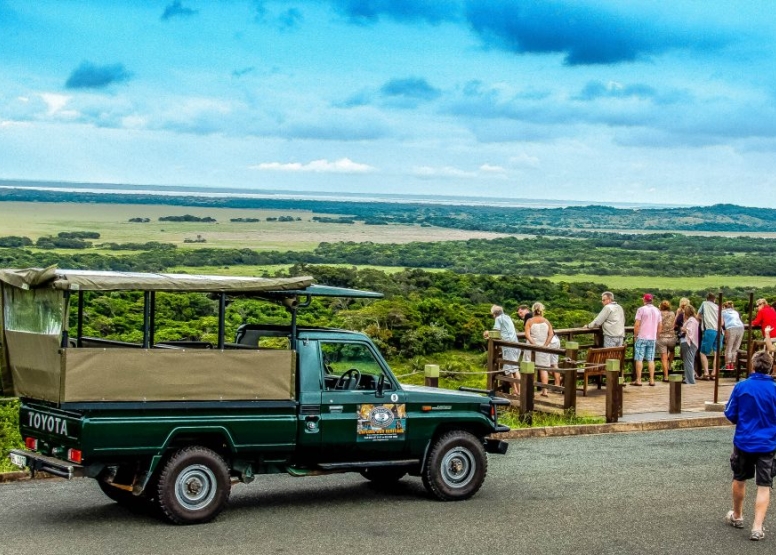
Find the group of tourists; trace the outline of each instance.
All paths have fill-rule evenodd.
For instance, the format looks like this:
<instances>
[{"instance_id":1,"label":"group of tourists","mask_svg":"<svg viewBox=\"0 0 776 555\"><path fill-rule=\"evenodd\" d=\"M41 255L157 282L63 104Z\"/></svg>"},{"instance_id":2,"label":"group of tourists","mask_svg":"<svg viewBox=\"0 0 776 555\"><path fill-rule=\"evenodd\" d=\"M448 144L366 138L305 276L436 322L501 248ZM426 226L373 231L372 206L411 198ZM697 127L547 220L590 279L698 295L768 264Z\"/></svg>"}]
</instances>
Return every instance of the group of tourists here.
<instances>
[{"instance_id":1,"label":"group of tourists","mask_svg":"<svg viewBox=\"0 0 776 555\"><path fill-rule=\"evenodd\" d=\"M750 326L762 329L766 347L752 356L752 375L736 384L725 408L725 416L736 425L730 462L732 473L732 509L725 514L724 522L737 530L745 527L743 509L747 480L754 478L757 488L753 521L749 539L757 542L765 538L763 525L770 499L770 493L776 472L776 390L772 374L776 349L773 336L776 329L776 311L763 297L756 301L757 313ZM681 299L675 312L667 299L654 307L652 294L645 293L634 320L634 361L635 377L631 386L642 386L643 363L647 362L650 386L655 386L655 356L660 355L664 382L668 377L678 342L684 369L684 382L692 386L697 380L713 380L718 346L724 337L725 355L725 369L733 371L744 334L745 326L732 301L723 302L720 310L714 294L709 293L696 311L687 297ZM584 327L601 329L604 347L622 346L625 342L625 313L610 291L605 291L601 297L603 307L595 319ZM523 321L526 343L542 347L560 348L560 343L544 313L545 307L541 302L530 307L521 304L517 313ZM513 322L500 305L491 307L495 330L499 331L501 340L517 343L517 332ZM530 354L518 348L503 347L504 372L509 375L517 374L519 359L531 360ZM548 384L548 370L557 369L558 357L550 353L533 352L534 361L540 370L540 383ZM519 393L519 383L516 379L513 384L514 393ZM700 360L700 368L695 368L696 354ZM555 372L556 383L560 383L560 374ZM542 395L547 396L547 389L542 387Z\"/></svg>"}]
</instances>

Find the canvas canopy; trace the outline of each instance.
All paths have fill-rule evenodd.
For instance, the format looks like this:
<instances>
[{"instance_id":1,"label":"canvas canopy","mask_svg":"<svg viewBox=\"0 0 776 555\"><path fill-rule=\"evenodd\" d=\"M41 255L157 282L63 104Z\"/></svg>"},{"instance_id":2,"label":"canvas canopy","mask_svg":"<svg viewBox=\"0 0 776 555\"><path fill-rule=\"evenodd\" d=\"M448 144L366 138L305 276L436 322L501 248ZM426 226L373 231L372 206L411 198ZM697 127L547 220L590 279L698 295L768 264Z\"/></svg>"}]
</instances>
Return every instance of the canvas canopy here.
<instances>
[{"instance_id":1,"label":"canvas canopy","mask_svg":"<svg viewBox=\"0 0 776 555\"><path fill-rule=\"evenodd\" d=\"M21 289L48 288L76 291L110 291L125 290L195 292L221 292L250 294L252 293L292 291L301 292L313 283L313 278L309 276L289 278L268 278L157 273L74 270L64 270L53 267L42 269L38 268L18 269L0 269L0 281Z\"/></svg>"}]
</instances>

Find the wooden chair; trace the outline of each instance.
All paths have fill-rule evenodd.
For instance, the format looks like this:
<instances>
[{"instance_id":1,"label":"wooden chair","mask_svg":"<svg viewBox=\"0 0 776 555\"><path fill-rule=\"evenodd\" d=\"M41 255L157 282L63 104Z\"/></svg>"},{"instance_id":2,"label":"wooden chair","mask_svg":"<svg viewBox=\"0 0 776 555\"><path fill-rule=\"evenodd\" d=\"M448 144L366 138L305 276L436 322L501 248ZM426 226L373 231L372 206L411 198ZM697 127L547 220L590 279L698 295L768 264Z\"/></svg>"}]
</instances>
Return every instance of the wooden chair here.
<instances>
[{"instance_id":1,"label":"wooden chair","mask_svg":"<svg viewBox=\"0 0 776 555\"><path fill-rule=\"evenodd\" d=\"M601 389L602 377L606 375L606 361L610 359L619 359L621 371L622 370L625 354L625 346L615 347L593 348L588 349L584 363L584 367L577 370L578 377L582 377L583 382L582 389L584 397L587 393L588 381L591 376L598 376L598 389Z\"/></svg>"}]
</instances>

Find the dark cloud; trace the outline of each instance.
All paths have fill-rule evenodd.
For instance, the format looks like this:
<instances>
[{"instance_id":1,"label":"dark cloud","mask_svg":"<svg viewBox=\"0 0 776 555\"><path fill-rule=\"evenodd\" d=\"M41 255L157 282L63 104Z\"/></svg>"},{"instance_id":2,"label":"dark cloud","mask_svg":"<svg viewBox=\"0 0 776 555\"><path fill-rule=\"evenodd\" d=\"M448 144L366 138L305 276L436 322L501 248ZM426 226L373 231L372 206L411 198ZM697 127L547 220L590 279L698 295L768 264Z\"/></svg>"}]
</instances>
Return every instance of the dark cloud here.
<instances>
[{"instance_id":1,"label":"dark cloud","mask_svg":"<svg viewBox=\"0 0 776 555\"><path fill-rule=\"evenodd\" d=\"M183 6L181 0L175 0L166 7L161 17L162 22L177 17L189 17L197 14L199 11Z\"/></svg>"},{"instance_id":2,"label":"dark cloud","mask_svg":"<svg viewBox=\"0 0 776 555\"><path fill-rule=\"evenodd\" d=\"M543 0L490 0L486 2L467 0L466 18L472 29L486 46L519 53L552 53L563 54L568 65L609 64L628 62L676 48L708 48L724 44L728 39L712 27L699 30L673 28L655 23L647 14L629 15L592 4L587 5L577 1L563 1L547 2Z\"/></svg>"},{"instance_id":3,"label":"dark cloud","mask_svg":"<svg viewBox=\"0 0 776 555\"><path fill-rule=\"evenodd\" d=\"M278 13L271 12L265 5L264 1L256 1L253 6L254 12L254 21L259 24L272 26L282 31L292 30L298 28L304 20L303 12L296 8L290 8Z\"/></svg>"},{"instance_id":4,"label":"dark cloud","mask_svg":"<svg viewBox=\"0 0 776 555\"><path fill-rule=\"evenodd\" d=\"M69 89L102 89L114 83L120 83L128 81L131 77L131 73L127 71L123 64L118 64L99 66L93 64L89 62L83 62L80 66L73 71L66 82L65 87Z\"/></svg>"},{"instance_id":5,"label":"dark cloud","mask_svg":"<svg viewBox=\"0 0 776 555\"><path fill-rule=\"evenodd\" d=\"M405 78L403 79L393 79L384 84L380 90L382 95L390 97L401 97L409 99L428 101L438 98L441 94L440 90L431 86L425 79L417 78Z\"/></svg>"},{"instance_id":6,"label":"dark cloud","mask_svg":"<svg viewBox=\"0 0 776 555\"><path fill-rule=\"evenodd\" d=\"M384 16L388 18L403 22L422 21L437 24L443 21L459 19L462 3L458 0L330 0L336 10L345 15L354 23L374 23Z\"/></svg>"},{"instance_id":7,"label":"dark cloud","mask_svg":"<svg viewBox=\"0 0 776 555\"><path fill-rule=\"evenodd\" d=\"M644 84L640 84L622 85L614 83L606 84L600 81L590 81L579 94L574 97L575 100L594 100L600 98L630 98L651 99L657 97L657 92L654 88Z\"/></svg>"},{"instance_id":8,"label":"dark cloud","mask_svg":"<svg viewBox=\"0 0 776 555\"><path fill-rule=\"evenodd\" d=\"M290 8L278 16L277 20L278 24L281 29L292 29L298 27L303 20L303 15L298 9Z\"/></svg>"},{"instance_id":9,"label":"dark cloud","mask_svg":"<svg viewBox=\"0 0 776 555\"><path fill-rule=\"evenodd\" d=\"M239 78L249 74L254 73L256 69L254 66L249 66L251 67L246 67L241 69L237 69L232 71L232 77Z\"/></svg>"}]
</instances>

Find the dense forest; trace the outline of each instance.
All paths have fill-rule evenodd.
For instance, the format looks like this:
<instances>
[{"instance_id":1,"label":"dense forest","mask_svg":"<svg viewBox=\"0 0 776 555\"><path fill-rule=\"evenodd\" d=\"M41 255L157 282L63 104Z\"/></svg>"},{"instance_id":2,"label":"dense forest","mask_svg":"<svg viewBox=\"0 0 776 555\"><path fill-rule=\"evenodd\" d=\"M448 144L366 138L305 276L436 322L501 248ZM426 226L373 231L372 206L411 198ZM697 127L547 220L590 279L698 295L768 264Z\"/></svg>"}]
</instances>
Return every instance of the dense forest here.
<instances>
[{"instance_id":1,"label":"dense forest","mask_svg":"<svg viewBox=\"0 0 776 555\"><path fill-rule=\"evenodd\" d=\"M0 265L8 267L46 266L54 264L69 268L130 271L164 271L174 267L298 264L342 264L444 269L459 273L488 274L506 274L535 277L568 274L671 276L729 275L776 276L776 257L772 257L773 239L745 237L687 236L673 233L638 235L628 234L596 233L587 238L530 237L526 238L507 237L489 240L480 239L427 243L387 244L346 242L322 243L312 251L267 251L216 248L176 249L175 245L156 242L100 245L111 250L141 250L145 252L123 255L92 252L77 245L71 246L82 250L72 253L35 251L25 248L32 242L25 237L0 238L0 244L24 244L16 248L0 248Z\"/></svg>"},{"instance_id":2,"label":"dense forest","mask_svg":"<svg viewBox=\"0 0 776 555\"><path fill-rule=\"evenodd\" d=\"M492 326L490 307L492 303L502 304L508 312L514 312L519 304L540 301L546 305L548 318L558 328L581 326L591 321L600 308L602 286L590 283L556 284L540 279L515 276L488 276L409 270L391 274L372 269L298 265L290 268L289 275L312 275L317 282L337 286L379 291L385 294L385 299L373 301L318 298L299 314L300 325L333 326L364 331L370 335L389 359L406 360L455 350L482 353L486 347L482 332ZM157 296L157 340L204 340L215 342L218 324L216 301L201 294L161 294ZM143 297L141 293L116 292L105 294L88 293L85 335L138 342L142 341ZM265 302L238 298L228 305L226 323L228 337L233 337L240 323L287 323L289 316L283 307ZM615 290L616 297L624 307L630 323L641 303L641 292ZM680 296L688 295L697 307L703 295L684 291L653 291L658 299L668 299L675 307ZM727 290L725 298L736 299L740 309L745 312L746 292Z\"/></svg>"},{"instance_id":3,"label":"dense forest","mask_svg":"<svg viewBox=\"0 0 776 555\"><path fill-rule=\"evenodd\" d=\"M776 232L776 210L724 204L700 207L625 209L598 205L557 208L523 208L503 206L463 205L418 203L362 202L327 200L227 197L210 197L181 194L160 195L139 193L135 194L74 192L63 190L39 190L28 188L0 189L0 201L145 204L229 208L288 210L307 210L322 214L332 214L373 225L400 224L432 225L440 227L512 233L545 233L549 230L585 231L608 230Z\"/></svg>"}]
</instances>

